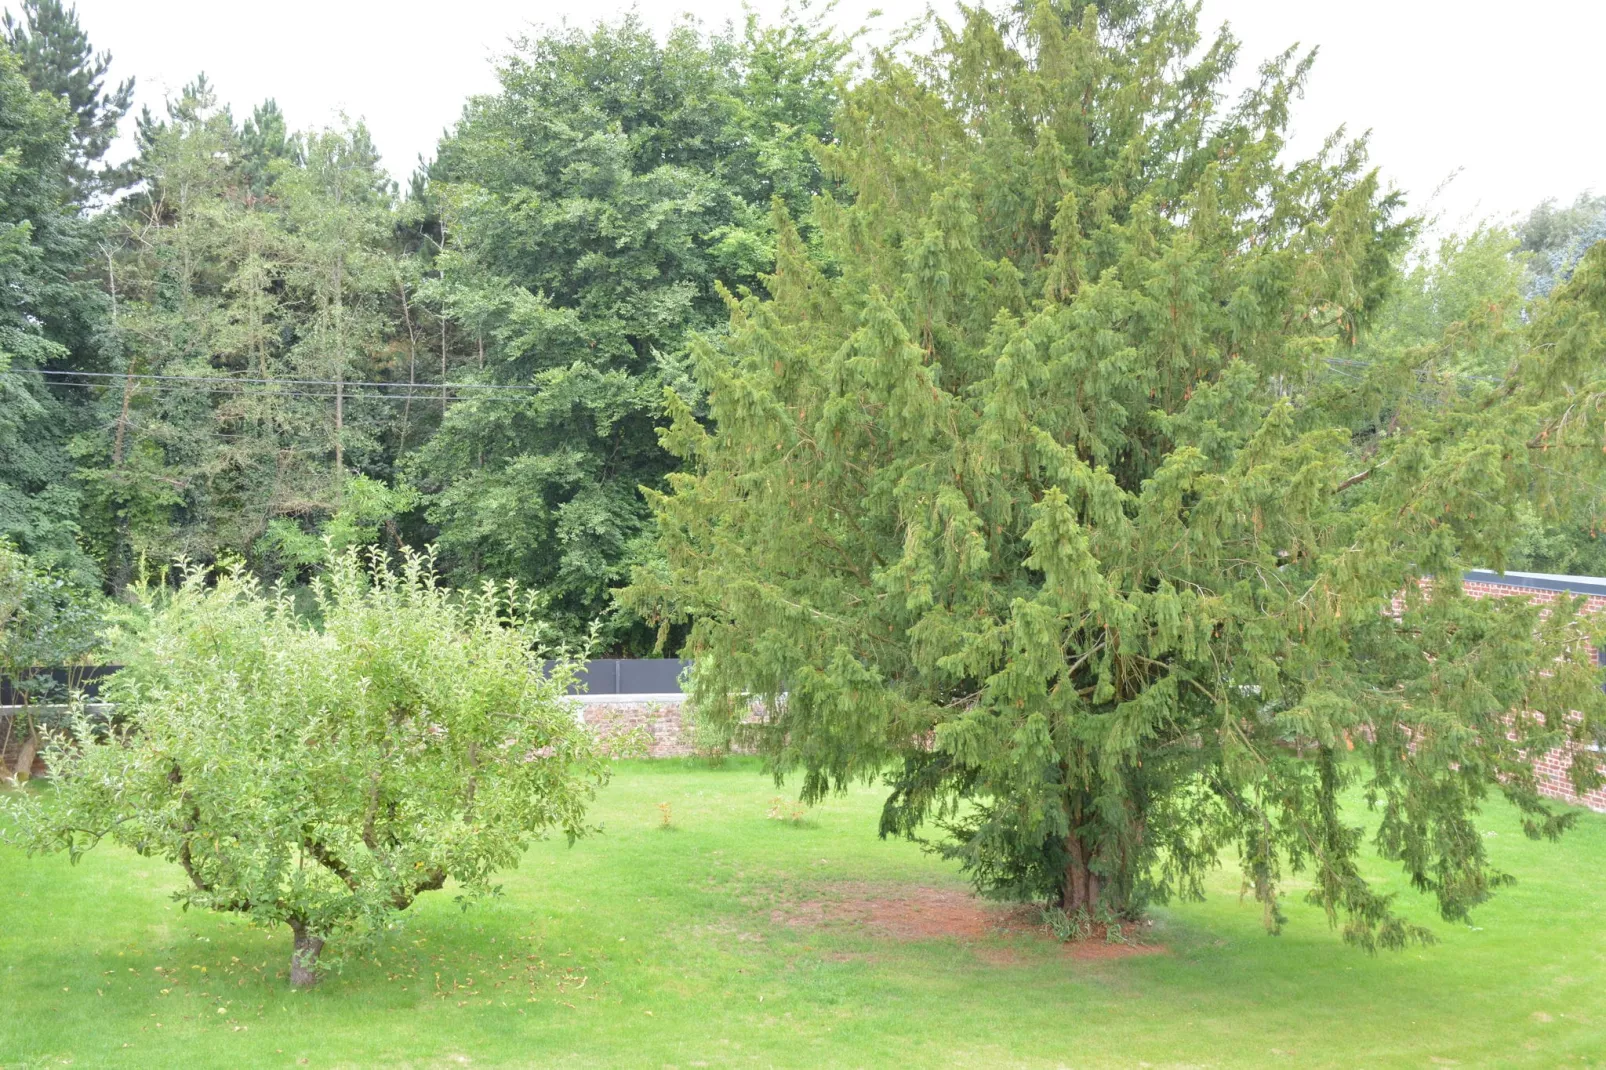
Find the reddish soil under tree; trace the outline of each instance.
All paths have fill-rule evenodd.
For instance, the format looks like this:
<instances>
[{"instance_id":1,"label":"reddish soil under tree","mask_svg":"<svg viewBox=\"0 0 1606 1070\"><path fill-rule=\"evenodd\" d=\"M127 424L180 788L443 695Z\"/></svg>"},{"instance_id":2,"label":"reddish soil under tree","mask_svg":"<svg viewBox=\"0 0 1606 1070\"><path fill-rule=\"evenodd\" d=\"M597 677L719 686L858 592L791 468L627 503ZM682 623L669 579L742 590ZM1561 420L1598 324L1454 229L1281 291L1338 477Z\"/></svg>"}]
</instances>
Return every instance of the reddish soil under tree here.
<instances>
[{"instance_id":1,"label":"reddish soil under tree","mask_svg":"<svg viewBox=\"0 0 1606 1070\"><path fill-rule=\"evenodd\" d=\"M1040 921L1038 908L991 903L964 891L925 886L840 884L821 890L819 896L785 901L771 909L771 922L793 928L860 927L879 937L897 940L951 939L967 944L993 937L1023 936L1047 942L1054 939ZM1141 943L1144 925L1126 925L1121 942L1110 942L1101 926L1096 928L1091 938L1063 944L1065 954L1073 958L1092 960L1116 959L1163 951L1158 945ZM983 958L1005 964L1014 956L998 957L993 947Z\"/></svg>"}]
</instances>

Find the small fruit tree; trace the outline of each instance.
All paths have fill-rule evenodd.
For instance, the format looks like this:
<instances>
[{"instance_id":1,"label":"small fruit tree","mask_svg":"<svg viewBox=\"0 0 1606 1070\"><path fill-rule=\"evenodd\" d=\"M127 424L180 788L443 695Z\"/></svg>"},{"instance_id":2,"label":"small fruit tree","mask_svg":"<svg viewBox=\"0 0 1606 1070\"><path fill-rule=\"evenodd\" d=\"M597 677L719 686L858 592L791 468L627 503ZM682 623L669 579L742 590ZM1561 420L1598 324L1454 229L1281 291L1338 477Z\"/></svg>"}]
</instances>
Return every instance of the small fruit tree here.
<instances>
[{"instance_id":1,"label":"small fruit tree","mask_svg":"<svg viewBox=\"0 0 1606 1070\"><path fill-rule=\"evenodd\" d=\"M247 914L258 924L292 929L291 985L314 985L325 940L376 932L424 893L454 880L469 897L490 892L493 872L516 864L531 840L557 828L572 839L585 832L585 808L606 770L589 734L561 701L574 666L542 673L529 596L510 585L464 594L438 587L430 558L409 553L395 568L379 554L336 556L315 590L321 625L308 624L283 590L266 590L243 572L187 571L177 589L147 596L148 620L133 640L126 667L105 689L118 711L110 727L82 718L46 746L55 789L11 798L16 830L33 851L68 850L75 859L103 838L178 863L186 884L175 896L186 905Z\"/></svg>"}]
</instances>

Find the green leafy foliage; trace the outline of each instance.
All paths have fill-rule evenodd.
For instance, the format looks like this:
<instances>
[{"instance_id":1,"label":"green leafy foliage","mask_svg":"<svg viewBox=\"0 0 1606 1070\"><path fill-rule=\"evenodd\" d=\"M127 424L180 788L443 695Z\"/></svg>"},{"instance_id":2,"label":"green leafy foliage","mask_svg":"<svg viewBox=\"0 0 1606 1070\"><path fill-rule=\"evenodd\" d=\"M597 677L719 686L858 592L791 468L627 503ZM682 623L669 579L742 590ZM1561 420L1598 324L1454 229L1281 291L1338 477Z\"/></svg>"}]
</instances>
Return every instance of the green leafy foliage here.
<instances>
[{"instance_id":1,"label":"green leafy foliage","mask_svg":"<svg viewBox=\"0 0 1606 1070\"><path fill-rule=\"evenodd\" d=\"M103 625L99 593L76 585L69 578L43 568L4 540L0 540L0 676L16 679L27 669L66 666L80 661L98 646Z\"/></svg>"},{"instance_id":2,"label":"green leafy foliage","mask_svg":"<svg viewBox=\"0 0 1606 1070\"><path fill-rule=\"evenodd\" d=\"M105 303L93 285L75 276L91 250L91 224L80 216L65 170L73 130L66 104L31 89L19 59L0 44L0 534L28 552L88 579L94 566L78 546L79 498L72 481L74 465L66 444L81 418L70 402L47 390L42 370L92 364L98 358L98 329Z\"/></svg>"},{"instance_id":3,"label":"green leafy foliage","mask_svg":"<svg viewBox=\"0 0 1606 1070\"><path fill-rule=\"evenodd\" d=\"M508 575L550 591L557 620L578 635L609 605L610 593L651 550L650 516L637 487L658 486L675 462L655 440L663 386L691 387L680 360L690 336L724 318L715 283L750 288L773 261L772 198L802 213L820 182L813 148L829 138L845 41L811 22L749 23L744 34L706 34L687 21L659 42L633 14L616 24L555 30L523 40L500 71L501 92L472 100L430 169L427 195L440 216L439 282L425 291L475 345L484 382L538 387L527 399L488 396L456 405L412 461L411 478L424 493L445 562L455 576ZM641 648L648 638L626 619L604 630L607 644Z\"/></svg>"},{"instance_id":4,"label":"green leafy foliage","mask_svg":"<svg viewBox=\"0 0 1606 1070\"><path fill-rule=\"evenodd\" d=\"M780 774L799 769L806 800L892 768L883 834L925 834L991 895L1052 901L1069 915L1132 914L1149 899L1201 895L1204 876L1230 846L1272 932L1281 926L1281 891L1294 873L1347 939L1369 948L1428 938L1361 876L1362 831L1339 814L1339 793L1359 780L1382 823L1371 844L1458 920L1504 882L1471 821L1492 791L1519 805L1531 836L1557 836L1573 819L1537 796L1530 756L1564 741L1601 742L1606 709L1573 607L1466 598L1457 581L1466 565L1502 566L1520 534L1522 502L1562 498L1572 477L1599 470L1604 256L1590 255L1540 315L1502 383L1474 393L1432 385L1445 368L1505 351L1512 315L1469 317L1453 285L1391 328L1379 322L1413 226L1365 163L1364 145L1333 139L1317 158L1284 163L1284 133L1309 62L1283 54L1234 105L1221 102L1239 50L1227 34L1203 41L1190 5L1131 2L1079 9L1042 2L933 25L934 54L877 56L873 75L847 95L824 164L853 195L817 208L814 249L779 215L771 300L733 299L730 336L697 347L708 420L673 393L666 443L689 467L654 495L666 563L637 569L625 601L666 625L689 621L696 706L730 734L749 734ZM1578 763L1578 786L1595 782L1592 762ZM1396 335L1360 354L1375 330Z\"/></svg>"},{"instance_id":5,"label":"green leafy foliage","mask_svg":"<svg viewBox=\"0 0 1606 1070\"><path fill-rule=\"evenodd\" d=\"M134 79L128 79L110 89L105 84L112 57L108 52L95 53L72 5L64 8L59 0L22 0L19 19L7 11L0 19L0 39L19 59L33 89L66 103L73 120L71 151L64 165L79 202L86 203L98 194L115 191L127 183L125 170L99 166L115 136L118 123L131 107Z\"/></svg>"},{"instance_id":6,"label":"green leafy foliage","mask_svg":"<svg viewBox=\"0 0 1606 1070\"><path fill-rule=\"evenodd\" d=\"M1570 277L1579 260L1595 244L1606 239L1606 195L1592 195L1588 192L1578 195L1570 205L1558 207L1552 198L1537 205L1518 228L1523 251L1531 255L1530 265L1533 274L1531 289L1537 295L1544 296Z\"/></svg>"},{"instance_id":7,"label":"green leafy foliage","mask_svg":"<svg viewBox=\"0 0 1606 1070\"><path fill-rule=\"evenodd\" d=\"M239 126L202 79L169 104L166 120L143 119L138 170L146 185L120 207L118 244L107 266L119 300L113 325L121 358L116 370L130 375L98 390L96 427L76 440L81 480L87 490L86 524L115 589L128 582L137 560L214 559L228 552L270 569L283 562L272 555L290 531L310 536L340 510L351 478L387 479L412 412L371 388L347 384L400 379L411 366L397 359L412 327L402 322L408 290L394 244L395 196L361 125L290 136L271 102Z\"/></svg>"},{"instance_id":8,"label":"green leafy foliage","mask_svg":"<svg viewBox=\"0 0 1606 1070\"><path fill-rule=\"evenodd\" d=\"M1420 398L1451 393L1462 397L1494 394L1530 343L1530 326L1547 318L1544 305L1571 276L1583 254L1606 233L1600 223L1603 200L1584 196L1565 209L1545 201L1515 230L1487 224L1413 249L1407 258L1409 266L1371 333L1356 346L1352 368L1385 363L1412 370ZM1507 566L1516 570L1606 576L1606 544L1600 536L1606 494L1581 470L1573 493L1548 502L1529 494L1520 508L1520 532L1508 555Z\"/></svg>"},{"instance_id":9,"label":"green leafy foliage","mask_svg":"<svg viewBox=\"0 0 1606 1070\"><path fill-rule=\"evenodd\" d=\"M1468 393L1501 381L1520 353L1528 274L1517 236L1505 228L1482 224L1467 234L1451 234L1428 246L1423 242L1411 251L1410 261L1368 334L1355 346L1353 357L1368 362L1403 360L1408 366Z\"/></svg>"},{"instance_id":10,"label":"green leafy foliage","mask_svg":"<svg viewBox=\"0 0 1606 1070\"><path fill-rule=\"evenodd\" d=\"M45 752L55 782L49 792L8 798L18 835L31 850L82 853L104 838L179 864L190 884L176 894L187 906L245 913L258 925L289 925L295 934L292 981L310 984L324 939L369 934L391 925L418 895L454 881L468 900L494 892L493 872L516 865L530 841L555 829L572 838L586 833L585 806L605 772L598 752L562 696L575 670L569 662L544 675L529 598L512 585L459 596L439 586L428 558L409 554L392 570L382 555L335 557L316 587L321 629L303 622L286 591L266 591L241 570L215 576L191 568L175 590L146 592L148 623L132 638L125 669L104 690L117 709L110 725L80 715L71 732L53 737Z\"/></svg>"},{"instance_id":11,"label":"green leafy foliage","mask_svg":"<svg viewBox=\"0 0 1606 1070\"><path fill-rule=\"evenodd\" d=\"M332 553L343 553L351 548L368 546L387 541L393 545L401 544L395 519L417 505L418 495L405 485L393 488L366 476L356 476L348 479L338 510L320 525L316 534L305 531L302 524L282 518L271 521L258 545L265 557L283 571L318 567Z\"/></svg>"},{"instance_id":12,"label":"green leafy foliage","mask_svg":"<svg viewBox=\"0 0 1606 1070\"><path fill-rule=\"evenodd\" d=\"M1561 509L1532 509L1524 537L1513 554L1513 567L1532 571L1606 576L1606 539L1602 539L1602 526L1606 521L1606 488L1587 482L1587 475L1579 473L1586 482ZM1573 275L1586 252L1606 238L1606 198L1585 193L1563 208L1548 200L1535 207L1517 229L1529 273L1527 290L1534 298L1535 310Z\"/></svg>"}]
</instances>

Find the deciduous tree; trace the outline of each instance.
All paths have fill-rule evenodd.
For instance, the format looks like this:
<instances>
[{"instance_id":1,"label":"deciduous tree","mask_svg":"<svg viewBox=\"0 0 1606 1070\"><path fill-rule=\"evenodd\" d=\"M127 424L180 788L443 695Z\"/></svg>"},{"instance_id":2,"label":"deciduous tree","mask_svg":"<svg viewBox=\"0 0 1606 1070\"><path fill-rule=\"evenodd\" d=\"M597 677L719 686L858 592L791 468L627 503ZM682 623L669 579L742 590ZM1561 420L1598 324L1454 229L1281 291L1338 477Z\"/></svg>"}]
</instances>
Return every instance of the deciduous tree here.
<instances>
[{"instance_id":1,"label":"deciduous tree","mask_svg":"<svg viewBox=\"0 0 1606 1070\"><path fill-rule=\"evenodd\" d=\"M246 914L263 926L287 925L295 937L289 972L292 985L314 984L324 942L339 935L360 936L392 924L417 896L455 881L469 898L491 893L494 871L516 865L531 840L557 829L572 838L586 832L584 808L605 770L590 737L561 698L575 668L567 662L544 674L529 599L511 585L461 596L439 586L428 559L409 555L394 572L377 554L365 565L354 551L335 559L316 589L321 628L300 619L287 592L265 590L240 570L212 578L192 568L175 591L147 594L148 621L125 654L127 666L102 691L117 709L110 725L79 717L71 733L54 736L44 752L55 782L49 792L8 797L18 836L32 850L66 850L75 859L104 838L178 866L186 883L176 897L187 906Z\"/></svg>"},{"instance_id":2,"label":"deciduous tree","mask_svg":"<svg viewBox=\"0 0 1606 1070\"><path fill-rule=\"evenodd\" d=\"M651 550L650 517L637 487L658 486L675 462L657 444L662 385L691 386L681 361L690 335L719 325L724 313L714 286L751 287L773 259L772 197L805 214L820 177L812 148L828 138L845 41L813 22L749 23L745 33L706 33L686 21L660 41L633 15L616 24L556 30L523 41L500 71L501 92L472 100L430 169L429 195L439 207L444 247L435 262L442 278L425 296L451 320L472 357L467 373L483 382L539 388L526 396L482 394L453 408L409 469L426 498L444 559L456 575L509 574L550 592L558 619L579 634L607 607L631 565ZM611 619L604 642L643 645L639 624Z\"/></svg>"},{"instance_id":3,"label":"deciduous tree","mask_svg":"<svg viewBox=\"0 0 1606 1070\"><path fill-rule=\"evenodd\" d=\"M91 226L82 216L67 177L73 121L65 103L32 89L15 54L0 44L0 534L49 565L60 565L88 580L94 566L78 545L79 500L72 479L74 465L66 444L80 421L81 400L48 389L45 372L97 363L105 303L98 290L79 275L93 248Z\"/></svg>"}]
</instances>

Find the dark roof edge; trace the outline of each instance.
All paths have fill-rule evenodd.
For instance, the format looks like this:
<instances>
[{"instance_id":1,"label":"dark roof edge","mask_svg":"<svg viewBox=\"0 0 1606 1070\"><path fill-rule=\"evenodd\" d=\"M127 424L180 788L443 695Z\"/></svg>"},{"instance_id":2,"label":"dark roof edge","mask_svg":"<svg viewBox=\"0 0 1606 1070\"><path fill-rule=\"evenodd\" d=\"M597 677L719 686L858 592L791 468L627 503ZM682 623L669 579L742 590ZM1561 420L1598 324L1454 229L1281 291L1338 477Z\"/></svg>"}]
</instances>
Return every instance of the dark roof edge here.
<instances>
[{"instance_id":1,"label":"dark roof edge","mask_svg":"<svg viewBox=\"0 0 1606 1070\"><path fill-rule=\"evenodd\" d=\"M1489 570L1471 570L1464 573L1463 580L1527 589L1568 592L1573 594L1606 596L1606 578L1523 573L1513 572L1501 573Z\"/></svg>"}]
</instances>

